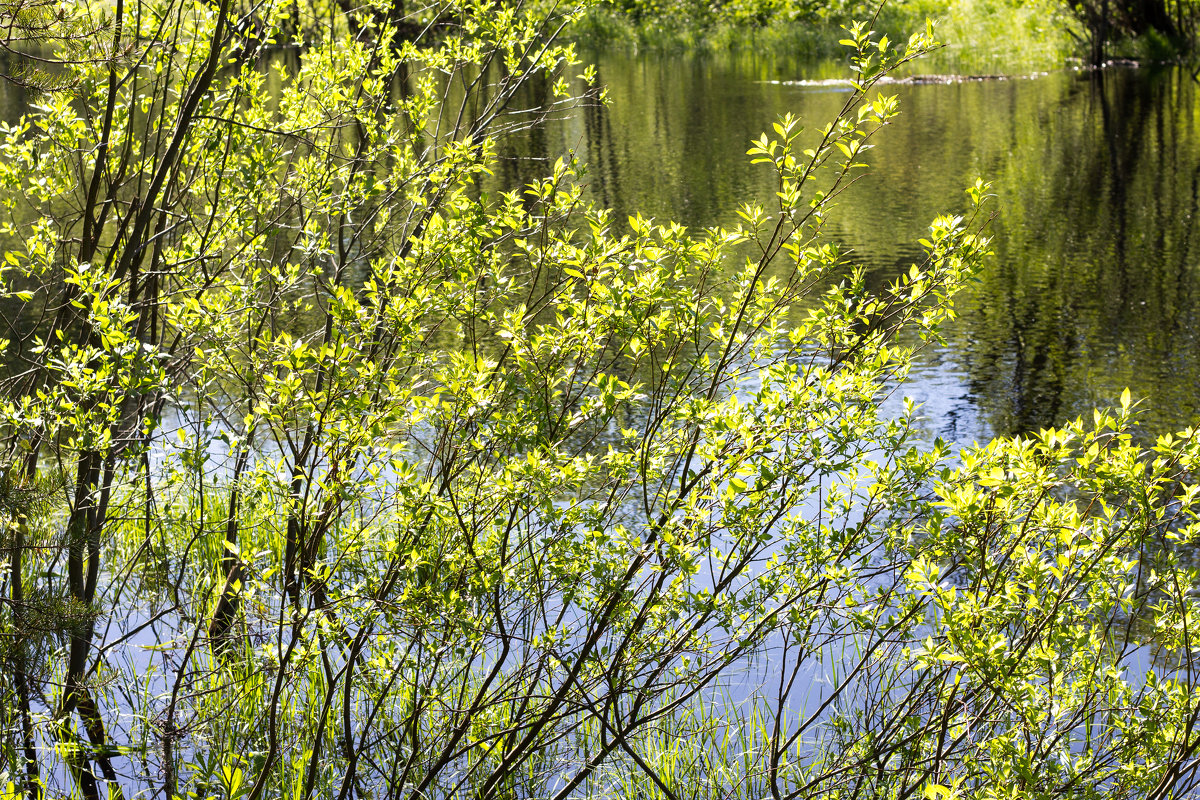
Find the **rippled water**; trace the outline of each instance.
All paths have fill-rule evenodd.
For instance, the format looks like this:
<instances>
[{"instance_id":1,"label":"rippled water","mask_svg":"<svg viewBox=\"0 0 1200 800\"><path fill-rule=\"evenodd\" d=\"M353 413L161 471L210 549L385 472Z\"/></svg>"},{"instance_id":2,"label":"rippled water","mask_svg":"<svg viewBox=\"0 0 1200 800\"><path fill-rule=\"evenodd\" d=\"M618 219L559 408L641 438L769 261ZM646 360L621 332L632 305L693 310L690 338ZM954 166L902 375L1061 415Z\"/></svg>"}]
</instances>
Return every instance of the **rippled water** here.
<instances>
[{"instance_id":1,"label":"rippled water","mask_svg":"<svg viewBox=\"0 0 1200 800\"><path fill-rule=\"evenodd\" d=\"M918 257L916 241L935 214L964 208L963 189L978 176L994 183L994 255L958 303L960 318L947 330L948 346L925 353L907 394L925 401L930 431L964 444L996 434L1017 433L1053 425L1117 400L1124 386L1143 399L1142 429L1156 433L1195 423L1200 409L1200 331L1198 258L1194 221L1200 189L1200 153L1196 80L1182 69L1114 69L1095 73L1064 70L1040 76L944 85L893 85L883 89L900 97L902 114L869 155L872 168L844 198L828 229L883 281ZM749 142L784 112L797 113L813 128L830 119L846 97L838 85L801 85L799 79L836 77L842 65L807 66L798 60L745 57L699 59L599 57L599 79L609 87L612 103L549 123L503 143L496 181L512 187L544 171L546 162L573 148L587 165L587 193L622 216L634 212L695 227L734 223L737 204L773 193L769 171L743 156Z\"/></svg>"}]
</instances>

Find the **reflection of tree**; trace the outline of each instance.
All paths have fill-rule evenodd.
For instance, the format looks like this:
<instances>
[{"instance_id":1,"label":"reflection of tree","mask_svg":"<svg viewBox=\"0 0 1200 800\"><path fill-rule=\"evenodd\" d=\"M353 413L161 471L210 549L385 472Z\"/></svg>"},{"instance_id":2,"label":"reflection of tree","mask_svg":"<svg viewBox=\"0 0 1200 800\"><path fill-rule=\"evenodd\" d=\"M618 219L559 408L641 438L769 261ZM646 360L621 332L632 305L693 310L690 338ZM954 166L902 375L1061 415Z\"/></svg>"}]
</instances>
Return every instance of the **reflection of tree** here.
<instances>
[{"instance_id":1,"label":"reflection of tree","mask_svg":"<svg viewBox=\"0 0 1200 800\"><path fill-rule=\"evenodd\" d=\"M690 59L652 58L628 59L608 55L598 66L598 81L610 91L611 105L586 107L573 119L550 122L545 128L547 150L541 152L523 135L501 141L495 184L506 189L524 184L546 170L546 164L535 159L575 149L585 163L589 199L613 210L617 222L636 211L659 220L673 220L694 228L737 222L733 209L750 199L771 199L778 187L772 184L769 169L752 167L740 154L782 112L800 110L815 120L836 112L843 93L818 94L766 81L799 75L795 66L750 60L747 64L732 56Z\"/></svg>"},{"instance_id":2,"label":"reflection of tree","mask_svg":"<svg viewBox=\"0 0 1200 800\"><path fill-rule=\"evenodd\" d=\"M612 133L610 120L607 108L600 104L595 104L584 109L583 120L588 162L588 179L591 186L593 196L602 207L608 208L614 205L618 190L622 182L622 161L616 152L616 138ZM606 72L598 70L597 79L602 85L605 79Z\"/></svg>"},{"instance_id":3,"label":"reflection of tree","mask_svg":"<svg viewBox=\"0 0 1200 800\"><path fill-rule=\"evenodd\" d=\"M1190 39L1194 23L1194 11L1184 12L1184 5L1181 1L1174 4L1175 18L1168 10L1168 4L1162 0L1072 0L1065 4L1083 26L1089 49L1090 64L1100 65L1107 59L1109 42L1122 37L1138 37L1153 31L1180 44L1185 40L1180 36L1186 32Z\"/></svg>"},{"instance_id":4,"label":"reflection of tree","mask_svg":"<svg viewBox=\"0 0 1200 800\"><path fill-rule=\"evenodd\" d=\"M5 80L0 82L0 119L9 124L16 124L27 108L31 95L35 93L26 85L16 81ZM28 70L23 66L21 57L9 51L0 50L0 75L21 74Z\"/></svg>"},{"instance_id":5,"label":"reflection of tree","mask_svg":"<svg viewBox=\"0 0 1200 800\"><path fill-rule=\"evenodd\" d=\"M505 190L517 190L549 173L552 161L550 144L547 134L547 119L535 117L527 127L521 128L517 133L503 136L498 144L496 163L493 168L500 187ZM526 87L519 100L523 107L543 108L539 103L549 103L551 87L545 75L540 73L529 77Z\"/></svg>"},{"instance_id":6,"label":"reflection of tree","mask_svg":"<svg viewBox=\"0 0 1200 800\"><path fill-rule=\"evenodd\" d=\"M1183 424L1193 413L1197 322L1184 298L1195 295L1190 219L1196 208L1197 169L1191 120L1192 89L1175 72L1154 76L1100 73L1081 88L1071 86L1065 98L1031 128L1036 132L1023 140L999 188L1003 216L997 236L997 258L971 299L965 326L972 329L967 359L973 392L989 410L994 428L1001 432L1021 432L1052 424L1083 412L1093 404L1110 402L1126 383L1154 402L1148 422L1156 427ZM1025 198L1010 214L1006 195Z\"/></svg>"},{"instance_id":7,"label":"reflection of tree","mask_svg":"<svg viewBox=\"0 0 1200 800\"><path fill-rule=\"evenodd\" d=\"M1200 411L1194 387L1200 372L1200 325L1193 221L1197 212L1200 174L1194 85L1181 72L1109 71L1090 76L1057 75L1042 80L898 88L905 116L879 139L863 189L847 192L831 222L831 233L874 269L867 284L877 289L922 256L914 244L935 214L954 210L962 188L979 175L995 182L995 257L959 304L962 317L950 331L949 360L965 371L968 396L995 432L1025 431L1056 423L1112 401L1127 384L1136 395L1151 398L1145 423L1157 429L1184 424ZM780 86L756 80L780 76L763 66L715 59L684 64L671 60L608 58L599 73L616 101L611 107L587 107L574 120L556 121L501 143L496 182L507 189L520 186L546 170L546 160L574 147L586 162L589 197L614 211L619 225L631 208L696 227L737 222L717 213L753 198L772 198L768 176L730 153L754 136L779 112L792 109L808 119L821 118L845 96L833 91Z\"/></svg>"}]
</instances>

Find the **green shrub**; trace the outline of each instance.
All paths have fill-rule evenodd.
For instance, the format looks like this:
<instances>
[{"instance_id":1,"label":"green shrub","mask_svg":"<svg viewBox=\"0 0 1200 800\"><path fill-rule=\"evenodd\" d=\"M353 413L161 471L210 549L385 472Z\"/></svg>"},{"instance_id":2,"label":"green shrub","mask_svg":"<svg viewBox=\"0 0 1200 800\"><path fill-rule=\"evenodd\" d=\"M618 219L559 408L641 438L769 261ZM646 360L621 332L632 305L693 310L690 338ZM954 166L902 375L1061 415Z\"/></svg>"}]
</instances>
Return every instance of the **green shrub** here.
<instances>
[{"instance_id":1,"label":"green shrub","mask_svg":"<svg viewBox=\"0 0 1200 800\"><path fill-rule=\"evenodd\" d=\"M0 136L6 297L33 323L14 326L0 423L13 496L52 486L55 503L6 503L2 763L11 796L162 793L166 797L929 797L1144 797L1186 791L1200 738L1193 671L1194 577L1180 553L1196 539L1193 433L1141 450L1128 435L1129 409L959 456L918 434L918 408L881 412L988 245L978 226L987 186L974 184L962 214L934 219L920 261L892 285L873 292L824 235L825 216L898 106L873 86L934 44L927 32L897 44L856 24L844 34L857 81L836 119L807 132L791 115L750 145L751 160L776 176L776 195L743 205L737 229L693 232L635 217L618 233L607 212L584 205L568 159L543 179L497 197L479 191L497 133L532 124L597 88L553 36L584 11L471 4L410 15L392 4L357 7L132 2L61 10L95 58L60 49L64 81ZM24 626L42 607L70 619L50 632ZM295 52L263 67L273 39L293 42ZM544 108L515 102L522 85L542 90ZM798 684L814 673L820 697L805 702ZM38 37L37 17L24 17L11 29ZM1155 671L1138 670L1140 652L1153 650Z\"/></svg>"}]
</instances>

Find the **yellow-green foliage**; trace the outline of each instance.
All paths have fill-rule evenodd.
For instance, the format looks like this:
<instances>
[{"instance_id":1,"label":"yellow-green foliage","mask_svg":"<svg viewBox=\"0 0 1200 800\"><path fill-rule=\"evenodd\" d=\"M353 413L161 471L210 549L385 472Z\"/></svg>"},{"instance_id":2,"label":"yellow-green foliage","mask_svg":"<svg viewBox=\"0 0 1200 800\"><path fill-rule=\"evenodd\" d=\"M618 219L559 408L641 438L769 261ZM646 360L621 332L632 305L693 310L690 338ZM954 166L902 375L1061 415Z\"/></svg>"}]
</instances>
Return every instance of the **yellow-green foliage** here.
<instances>
[{"instance_id":1,"label":"yellow-green foliage","mask_svg":"<svg viewBox=\"0 0 1200 800\"><path fill-rule=\"evenodd\" d=\"M1144 451L1129 436L1129 410L961 455L919 436L917 407L883 412L923 343L933 341L989 244L979 230L989 186L978 180L928 227L915 262L890 285L871 287L827 235L827 214L899 107L878 82L935 45L928 29L898 40L854 22L841 35L854 78L829 121L783 116L744 153L771 176L772 191L737 207L734 227L699 231L587 206L570 155L548 165L542 178L493 196L479 189L500 137L601 91L555 34L584 10L465 1L441 13L384 3L359 7L199 0L124 0L92 32L90 60L59 50L70 85L0 131L0 227L8 237L0 293L19 312L5 347L20 369L0 381L1 516L0 783L25 796L626 798L909 797L965 793L1098 798L1118 787L1130 798L1177 784L1197 747L1193 575L1175 550L1195 543L1197 445L1191 432ZM1156 654L1154 674L1135 668L1142 647Z\"/></svg>"},{"instance_id":2,"label":"yellow-green foliage","mask_svg":"<svg viewBox=\"0 0 1200 800\"><path fill-rule=\"evenodd\" d=\"M949 44L921 69L933 71L944 65L965 72L981 73L1054 68L1062 65L1065 58L1077 54L1078 44L1069 33L1073 23L1062 3L1051 0L1020 2L1016 0L953 0L947 3L936 3L925 0L903 0L885 7L884 17L901 30L929 18L936 20L940 39Z\"/></svg>"},{"instance_id":3,"label":"yellow-green foliage","mask_svg":"<svg viewBox=\"0 0 1200 800\"><path fill-rule=\"evenodd\" d=\"M591 10L573 31L579 41L591 44L632 44L663 50L702 50L749 49L817 58L837 56L833 43L851 19L872 17L878 9L863 3L813 3L802 0L729 0L725 3L696 0L612 0ZM897 33L923 26L927 18L936 21L940 39L950 44L922 62L923 71L1008 72L1059 67L1067 57L1079 54L1079 42L1069 34L1076 23L1061 3L1049 0L1026 3L1009 0L952 0L947 4L923 0L898 0L879 8L875 28Z\"/></svg>"}]
</instances>

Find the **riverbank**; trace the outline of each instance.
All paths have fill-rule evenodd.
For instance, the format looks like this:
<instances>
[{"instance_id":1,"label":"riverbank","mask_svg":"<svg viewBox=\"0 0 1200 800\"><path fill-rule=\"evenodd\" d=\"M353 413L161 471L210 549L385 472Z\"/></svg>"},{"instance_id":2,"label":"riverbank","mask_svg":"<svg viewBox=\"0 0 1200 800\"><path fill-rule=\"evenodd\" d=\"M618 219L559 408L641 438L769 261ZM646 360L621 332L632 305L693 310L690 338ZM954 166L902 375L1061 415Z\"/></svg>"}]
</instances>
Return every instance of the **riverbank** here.
<instances>
[{"instance_id":1,"label":"riverbank","mask_svg":"<svg viewBox=\"0 0 1200 800\"><path fill-rule=\"evenodd\" d=\"M843 49L836 43L844 34L842 27L854 19L868 18L873 12L869 6L829 5L814 7L791 0L737 0L709 3L698 0L613 0L595 8L569 32L571 37L588 51L711 54L725 52L751 52L761 55L818 60L842 57ZM933 19L937 37L945 46L922 59L921 70L951 73L1014 73L1054 69L1086 56L1086 38L1063 4L1049 0L1022 3L1011 0L952 0L948 3L912 0L884 6L874 26L898 41ZM1109 57L1143 62L1172 60L1177 54L1159 37L1149 36L1112 44Z\"/></svg>"}]
</instances>

